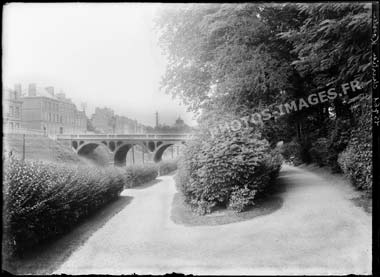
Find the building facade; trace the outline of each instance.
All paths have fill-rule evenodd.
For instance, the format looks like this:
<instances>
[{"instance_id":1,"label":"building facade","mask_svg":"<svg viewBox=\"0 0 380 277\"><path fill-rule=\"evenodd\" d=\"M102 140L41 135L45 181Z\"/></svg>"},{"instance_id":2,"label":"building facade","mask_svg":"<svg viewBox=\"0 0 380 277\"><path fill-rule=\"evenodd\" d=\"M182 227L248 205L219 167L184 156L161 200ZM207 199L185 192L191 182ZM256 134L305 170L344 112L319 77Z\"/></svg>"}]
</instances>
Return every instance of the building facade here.
<instances>
[{"instance_id":1,"label":"building facade","mask_svg":"<svg viewBox=\"0 0 380 277\"><path fill-rule=\"evenodd\" d=\"M133 120L124 116L116 116L116 133L124 134L137 133L145 133L145 126L139 123L137 120Z\"/></svg>"},{"instance_id":2,"label":"building facade","mask_svg":"<svg viewBox=\"0 0 380 277\"><path fill-rule=\"evenodd\" d=\"M129 118L124 116L116 115L112 109L108 108L101 108L97 107L94 113L91 118L91 122L94 127L101 133L108 134L122 134L145 133L145 126L137 122L137 120L133 120Z\"/></svg>"},{"instance_id":3,"label":"building facade","mask_svg":"<svg viewBox=\"0 0 380 277\"><path fill-rule=\"evenodd\" d=\"M21 90L21 86L16 84L14 90L6 88L7 89L3 89L4 94L3 95L3 127L5 131L11 131L18 130L22 128L22 109Z\"/></svg>"},{"instance_id":4,"label":"building facade","mask_svg":"<svg viewBox=\"0 0 380 277\"><path fill-rule=\"evenodd\" d=\"M91 118L92 125L93 125L95 129L101 133L114 133L115 123L115 117L114 112L112 109L108 108L102 108L96 107L95 111Z\"/></svg>"},{"instance_id":5,"label":"building facade","mask_svg":"<svg viewBox=\"0 0 380 277\"><path fill-rule=\"evenodd\" d=\"M36 84L30 84L27 91L22 96L21 85L16 85L15 90L11 90L14 95L18 95L21 103L18 107L18 110L13 103L14 111L15 116L19 111L20 117L19 124L22 129L40 131L47 135L68 134L74 134L85 133L87 129L87 118L84 112L78 111L74 103L69 99L67 99L63 93L54 94L54 87L37 88ZM7 113L11 114L11 110Z\"/></svg>"}]
</instances>

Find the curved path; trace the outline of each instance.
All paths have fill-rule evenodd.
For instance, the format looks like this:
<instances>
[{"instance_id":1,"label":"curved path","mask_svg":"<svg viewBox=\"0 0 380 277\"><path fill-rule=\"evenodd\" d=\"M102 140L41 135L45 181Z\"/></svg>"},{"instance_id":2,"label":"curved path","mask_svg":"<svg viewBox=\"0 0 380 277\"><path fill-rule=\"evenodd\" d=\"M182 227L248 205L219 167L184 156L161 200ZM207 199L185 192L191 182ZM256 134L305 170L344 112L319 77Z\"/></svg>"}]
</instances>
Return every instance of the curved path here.
<instances>
[{"instance_id":1,"label":"curved path","mask_svg":"<svg viewBox=\"0 0 380 277\"><path fill-rule=\"evenodd\" d=\"M300 274L304 275L317 274L371 274L371 216L355 205L349 200L355 193L350 186L344 182L333 182L307 170L284 165L279 178L288 186L282 194L284 201L282 208L271 214L242 222L217 226L186 227L174 224L170 218L172 198L176 191L172 176L160 177L158 183L142 189L127 189L123 193L134 197L133 201L90 237L86 243L75 252L68 259L55 273L78 274L161 274L174 272L189 274L243 274L247 275L280 274Z\"/></svg>"}]
</instances>

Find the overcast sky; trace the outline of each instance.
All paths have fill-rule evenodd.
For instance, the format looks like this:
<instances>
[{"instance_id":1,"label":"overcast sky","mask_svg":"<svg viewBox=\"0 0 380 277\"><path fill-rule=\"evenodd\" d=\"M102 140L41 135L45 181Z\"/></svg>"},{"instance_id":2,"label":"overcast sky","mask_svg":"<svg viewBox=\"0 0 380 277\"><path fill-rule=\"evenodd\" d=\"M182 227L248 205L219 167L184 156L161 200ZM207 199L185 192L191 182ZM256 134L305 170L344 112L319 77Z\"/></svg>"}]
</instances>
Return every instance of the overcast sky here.
<instances>
[{"instance_id":1,"label":"overcast sky","mask_svg":"<svg viewBox=\"0 0 380 277\"><path fill-rule=\"evenodd\" d=\"M124 115L148 125L155 125L155 111L159 112L161 123L172 124L179 115L190 125L194 125L193 115L186 112L186 107L179 105L179 101L159 90L159 81L165 70L165 60L157 43L157 35L153 27L153 21L158 5L153 4L32 4L13 3L5 6L3 17L3 84L11 88L16 83L21 83L25 89L28 84L33 82L42 87L53 85L57 91L61 89L80 107L81 102L87 102L87 115L91 116L96 106L112 108L117 114Z\"/></svg>"}]
</instances>

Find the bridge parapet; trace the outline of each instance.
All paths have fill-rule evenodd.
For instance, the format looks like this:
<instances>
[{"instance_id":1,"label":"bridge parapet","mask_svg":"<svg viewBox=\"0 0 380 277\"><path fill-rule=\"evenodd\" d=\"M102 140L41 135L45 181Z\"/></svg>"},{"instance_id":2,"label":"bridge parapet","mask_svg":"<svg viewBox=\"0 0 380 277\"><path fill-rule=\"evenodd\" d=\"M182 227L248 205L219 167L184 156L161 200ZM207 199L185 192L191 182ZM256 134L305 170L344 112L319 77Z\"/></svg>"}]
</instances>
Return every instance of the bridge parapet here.
<instances>
[{"instance_id":1,"label":"bridge parapet","mask_svg":"<svg viewBox=\"0 0 380 277\"><path fill-rule=\"evenodd\" d=\"M115 139L121 140L125 139L138 140L146 140L150 139L159 140L188 140L192 139L192 134L76 134L74 135L58 135L57 138L59 140L72 140L76 139L87 140L94 140L92 139L101 140L106 140Z\"/></svg>"}]
</instances>

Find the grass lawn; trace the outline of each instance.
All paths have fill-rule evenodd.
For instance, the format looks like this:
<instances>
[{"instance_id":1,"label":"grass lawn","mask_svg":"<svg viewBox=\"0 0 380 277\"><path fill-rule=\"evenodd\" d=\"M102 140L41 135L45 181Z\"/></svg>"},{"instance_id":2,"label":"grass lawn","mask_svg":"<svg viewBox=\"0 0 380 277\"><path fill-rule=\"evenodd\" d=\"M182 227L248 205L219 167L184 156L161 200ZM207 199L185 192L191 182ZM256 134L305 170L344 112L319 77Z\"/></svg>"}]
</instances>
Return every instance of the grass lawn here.
<instances>
[{"instance_id":1,"label":"grass lawn","mask_svg":"<svg viewBox=\"0 0 380 277\"><path fill-rule=\"evenodd\" d=\"M40 161L62 163L96 165L104 166L109 164L112 160L112 155L103 147L98 147L86 157L79 156L71 149L70 144L59 142L44 136L30 135L26 135L25 140L25 159L32 161ZM13 154L17 157L21 159L23 150L23 138L22 134L8 134L3 137L4 148L8 151L12 150Z\"/></svg>"},{"instance_id":2,"label":"grass lawn","mask_svg":"<svg viewBox=\"0 0 380 277\"><path fill-rule=\"evenodd\" d=\"M25 140L25 160L39 160L53 162L61 162L76 163L80 163L80 159L69 146L60 143L47 137L43 136L30 135L26 135ZM20 134L8 134L3 136L3 141L4 147L7 151L11 150L16 157L21 158L23 149L23 136Z\"/></svg>"}]
</instances>

